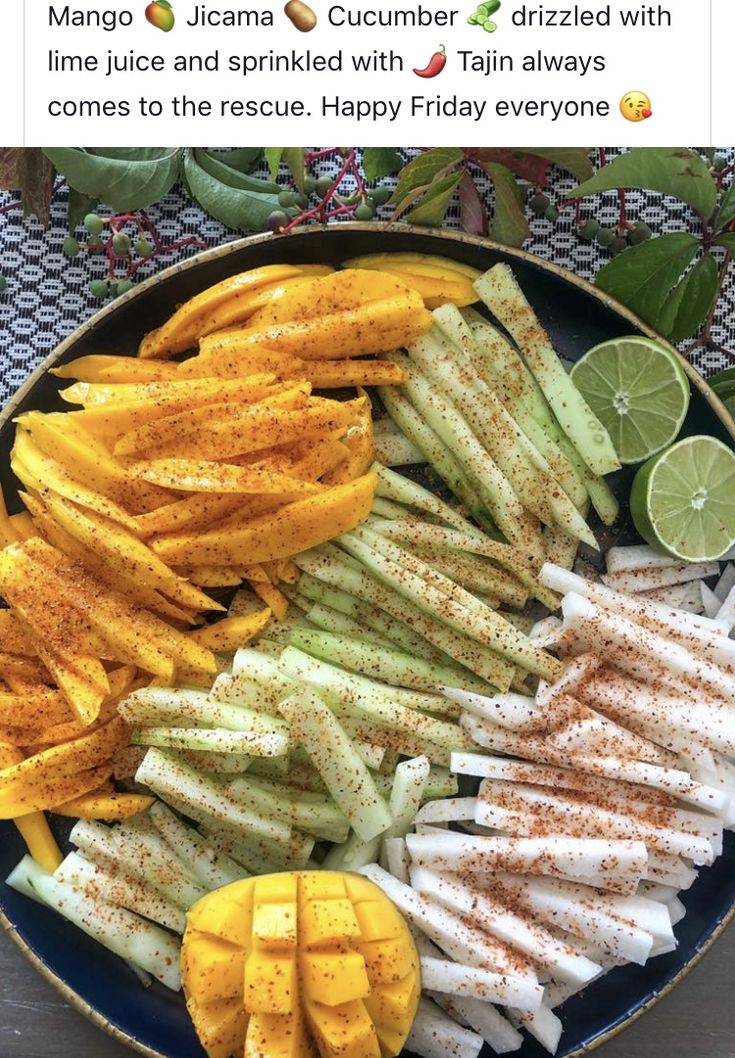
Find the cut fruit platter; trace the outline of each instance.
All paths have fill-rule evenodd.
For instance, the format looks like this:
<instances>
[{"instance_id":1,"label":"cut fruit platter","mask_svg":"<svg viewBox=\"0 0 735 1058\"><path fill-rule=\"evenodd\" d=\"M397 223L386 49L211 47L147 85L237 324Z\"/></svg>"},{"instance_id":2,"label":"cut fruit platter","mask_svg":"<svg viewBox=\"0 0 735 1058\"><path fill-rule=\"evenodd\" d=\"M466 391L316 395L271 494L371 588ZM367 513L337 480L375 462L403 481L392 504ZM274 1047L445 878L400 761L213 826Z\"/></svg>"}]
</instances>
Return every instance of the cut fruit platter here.
<instances>
[{"instance_id":1,"label":"cut fruit platter","mask_svg":"<svg viewBox=\"0 0 735 1058\"><path fill-rule=\"evenodd\" d=\"M0 433L4 505L0 510L0 786L2 914L28 955L82 1010L143 1053L161 1058L303 1058L474 1058L481 1053L574 1054L602 1042L680 978L732 917L735 851L735 459L730 415L679 355L622 308L566 272L483 240L348 224L232 243L150 280L81 327L26 384L6 411Z\"/></svg>"}]
</instances>

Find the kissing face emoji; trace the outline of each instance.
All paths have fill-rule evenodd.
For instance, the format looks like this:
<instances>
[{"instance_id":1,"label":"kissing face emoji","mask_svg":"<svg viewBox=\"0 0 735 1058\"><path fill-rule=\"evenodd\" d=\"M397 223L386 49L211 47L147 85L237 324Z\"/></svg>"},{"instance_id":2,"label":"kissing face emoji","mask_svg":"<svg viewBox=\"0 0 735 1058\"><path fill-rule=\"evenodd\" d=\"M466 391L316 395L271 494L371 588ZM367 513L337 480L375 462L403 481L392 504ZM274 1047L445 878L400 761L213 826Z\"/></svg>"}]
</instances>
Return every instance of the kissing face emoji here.
<instances>
[{"instance_id":1,"label":"kissing face emoji","mask_svg":"<svg viewBox=\"0 0 735 1058\"><path fill-rule=\"evenodd\" d=\"M632 122L639 122L647 119L652 116L652 107L650 98L643 92L635 90L625 94L620 103L620 109L623 117Z\"/></svg>"}]
</instances>

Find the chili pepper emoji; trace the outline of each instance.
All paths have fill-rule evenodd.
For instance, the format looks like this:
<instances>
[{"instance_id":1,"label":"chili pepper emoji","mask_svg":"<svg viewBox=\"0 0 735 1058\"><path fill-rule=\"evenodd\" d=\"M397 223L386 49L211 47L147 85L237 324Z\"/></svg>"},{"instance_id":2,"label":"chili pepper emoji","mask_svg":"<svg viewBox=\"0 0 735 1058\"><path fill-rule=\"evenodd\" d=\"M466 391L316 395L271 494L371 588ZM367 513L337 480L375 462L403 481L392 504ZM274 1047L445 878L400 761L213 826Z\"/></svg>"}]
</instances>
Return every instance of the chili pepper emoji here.
<instances>
[{"instance_id":1,"label":"chili pepper emoji","mask_svg":"<svg viewBox=\"0 0 735 1058\"><path fill-rule=\"evenodd\" d=\"M446 51L444 45L441 45L439 50L434 53L426 67L422 69L414 68L413 72L418 76L424 78L431 78L435 77L441 73L445 66L447 61Z\"/></svg>"}]
</instances>

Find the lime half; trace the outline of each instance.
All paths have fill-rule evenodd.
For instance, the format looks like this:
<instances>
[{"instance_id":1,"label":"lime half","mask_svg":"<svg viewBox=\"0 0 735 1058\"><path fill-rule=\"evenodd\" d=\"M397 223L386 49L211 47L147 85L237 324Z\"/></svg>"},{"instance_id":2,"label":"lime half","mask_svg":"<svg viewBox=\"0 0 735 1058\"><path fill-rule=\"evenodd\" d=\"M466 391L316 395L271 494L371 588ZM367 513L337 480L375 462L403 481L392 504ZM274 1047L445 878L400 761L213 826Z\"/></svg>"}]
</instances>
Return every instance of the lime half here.
<instances>
[{"instance_id":1,"label":"lime half","mask_svg":"<svg viewBox=\"0 0 735 1058\"><path fill-rule=\"evenodd\" d=\"M686 374L675 355L657 342L643 337L623 337L605 342L593 348L578 361L571 373L572 380L609 433L622 464L634 464L642 462L671 444L677 437L689 408L690 390Z\"/></svg>"},{"instance_id":2,"label":"lime half","mask_svg":"<svg viewBox=\"0 0 735 1058\"><path fill-rule=\"evenodd\" d=\"M630 508L634 523L641 536L653 547L685 562L704 562L718 559L735 544L735 453L720 441L708 436L696 436L680 441L648 461L636 474L630 498Z\"/></svg>"}]
</instances>

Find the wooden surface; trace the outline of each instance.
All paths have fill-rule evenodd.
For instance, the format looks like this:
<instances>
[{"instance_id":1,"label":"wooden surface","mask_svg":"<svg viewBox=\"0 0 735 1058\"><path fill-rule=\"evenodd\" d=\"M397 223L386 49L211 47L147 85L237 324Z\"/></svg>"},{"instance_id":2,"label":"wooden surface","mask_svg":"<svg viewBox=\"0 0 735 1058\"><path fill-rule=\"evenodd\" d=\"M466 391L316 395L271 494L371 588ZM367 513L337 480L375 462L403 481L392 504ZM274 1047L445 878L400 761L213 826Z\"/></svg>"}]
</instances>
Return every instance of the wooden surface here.
<instances>
[{"instance_id":1,"label":"wooden surface","mask_svg":"<svg viewBox=\"0 0 735 1058\"><path fill-rule=\"evenodd\" d=\"M733 1000L733 971L735 967L735 927L731 927L700 964L678 988L623 1033L594 1053L601 1058L735 1058L735 1004ZM28 963L9 938L0 935L0 1058L130 1058L133 1052L108 1037L66 1004L56 992Z\"/></svg>"}]
</instances>

